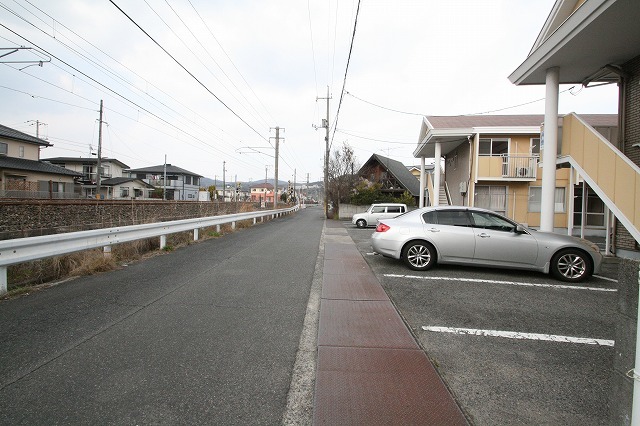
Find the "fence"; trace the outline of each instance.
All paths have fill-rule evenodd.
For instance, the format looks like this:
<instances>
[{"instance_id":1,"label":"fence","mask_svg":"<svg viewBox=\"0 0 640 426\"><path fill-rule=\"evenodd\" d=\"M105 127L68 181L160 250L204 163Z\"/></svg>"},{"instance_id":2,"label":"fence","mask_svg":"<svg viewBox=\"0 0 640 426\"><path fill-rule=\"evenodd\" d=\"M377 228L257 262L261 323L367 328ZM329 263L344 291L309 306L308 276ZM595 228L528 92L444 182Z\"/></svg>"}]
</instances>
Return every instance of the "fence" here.
<instances>
[{"instance_id":1,"label":"fence","mask_svg":"<svg viewBox=\"0 0 640 426\"><path fill-rule=\"evenodd\" d=\"M249 212L209 217L117 227L50 235L23 238L0 241L0 295L7 293L7 266L99 247L104 247L105 252L110 252L111 245L160 236L160 249L166 247L166 236L177 232L194 231L194 240L198 240L199 229L214 226L230 223L234 229L237 221L252 220L255 225L257 219L270 216L274 218L297 211L299 206L289 208L265 211Z\"/></svg>"}]
</instances>

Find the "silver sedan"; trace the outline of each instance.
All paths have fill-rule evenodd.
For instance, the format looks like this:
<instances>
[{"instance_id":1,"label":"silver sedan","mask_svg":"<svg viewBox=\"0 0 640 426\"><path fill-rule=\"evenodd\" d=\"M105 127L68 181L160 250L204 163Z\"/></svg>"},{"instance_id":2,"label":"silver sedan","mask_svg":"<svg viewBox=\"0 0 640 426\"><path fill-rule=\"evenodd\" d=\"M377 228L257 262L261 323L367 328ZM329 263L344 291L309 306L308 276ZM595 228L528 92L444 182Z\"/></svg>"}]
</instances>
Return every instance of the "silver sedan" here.
<instances>
[{"instance_id":1,"label":"silver sedan","mask_svg":"<svg viewBox=\"0 0 640 426\"><path fill-rule=\"evenodd\" d=\"M441 206L418 209L392 219L380 219L372 239L373 252L392 258L402 259L409 268L415 270L428 270L437 263L443 263L533 270L551 274L562 281L579 282L600 271L602 257L596 244L586 240L570 236L533 230L492 211L469 207Z\"/></svg>"}]
</instances>

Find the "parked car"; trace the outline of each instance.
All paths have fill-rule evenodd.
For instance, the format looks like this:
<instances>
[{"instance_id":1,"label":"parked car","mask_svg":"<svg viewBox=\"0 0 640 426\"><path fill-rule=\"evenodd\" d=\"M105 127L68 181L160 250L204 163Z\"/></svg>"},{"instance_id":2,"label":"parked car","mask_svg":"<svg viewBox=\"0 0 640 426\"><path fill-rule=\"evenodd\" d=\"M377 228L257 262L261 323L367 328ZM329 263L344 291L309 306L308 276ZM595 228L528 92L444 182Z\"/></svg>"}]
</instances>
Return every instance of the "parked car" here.
<instances>
[{"instance_id":1,"label":"parked car","mask_svg":"<svg viewBox=\"0 0 640 426\"><path fill-rule=\"evenodd\" d=\"M402 260L410 269L422 271L430 269L437 263L443 263L533 270L551 274L558 279L570 282L579 282L600 271L602 257L596 244L586 240L566 235L537 231L522 225L492 211L469 207L440 206L418 209L392 219L381 219L372 237L373 252L389 257Z\"/></svg>"},{"instance_id":2,"label":"parked car","mask_svg":"<svg viewBox=\"0 0 640 426\"><path fill-rule=\"evenodd\" d=\"M352 216L352 224L356 225L359 228L364 228L368 226L375 226L379 219L393 218L408 211L406 204L394 203L380 203L376 204L372 204L364 213L357 213Z\"/></svg>"}]
</instances>

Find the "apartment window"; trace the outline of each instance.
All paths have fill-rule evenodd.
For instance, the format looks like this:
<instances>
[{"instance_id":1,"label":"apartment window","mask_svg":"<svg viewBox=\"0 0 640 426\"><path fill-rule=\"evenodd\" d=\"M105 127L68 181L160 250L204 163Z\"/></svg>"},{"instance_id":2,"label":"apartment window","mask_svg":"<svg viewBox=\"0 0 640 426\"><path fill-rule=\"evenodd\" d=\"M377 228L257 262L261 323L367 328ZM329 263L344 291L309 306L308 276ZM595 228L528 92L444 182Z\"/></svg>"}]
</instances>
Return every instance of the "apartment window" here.
<instances>
[{"instance_id":1,"label":"apartment window","mask_svg":"<svg viewBox=\"0 0 640 426\"><path fill-rule=\"evenodd\" d=\"M531 138L531 143L530 150L532 155L538 155L539 157L540 151L540 138Z\"/></svg>"},{"instance_id":2,"label":"apartment window","mask_svg":"<svg viewBox=\"0 0 640 426\"><path fill-rule=\"evenodd\" d=\"M51 187L52 192L56 193L59 192L64 192L64 186L66 185L62 182L52 182Z\"/></svg>"},{"instance_id":3,"label":"apartment window","mask_svg":"<svg viewBox=\"0 0 640 426\"><path fill-rule=\"evenodd\" d=\"M1 143L0 141L0 155L8 155L8 144L6 143Z\"/></svg>"},{"instance_id":4,"label":"apartment window","mask_svg":"<svg viewBox=\"0 0 640 426\"><path fill-rule=\"evenodd\" d=\"M185 176L184 175L184 180L185 184L189 184L190 186L191 182L191 176L187 176L189 175Z\"/></svg>"},{"instance_id":5,"label":"apartment window","mask_svg":"<svg viewBox=\"0 0 640 426\"><path fill-rule=\"evenodd\" d=\"M479 155L486 156L500 156L504 154L508 154L509 143L509 139L480 138L479 143Z\"/></svg>"},{"instance_id":6,"label":"apartment window","mask_svg":"<svg viewBox=\"0 0 640 426\"><path fill-rule=\"evenodd\" d=\"M24 146L20 145L19 148L19 156L20 158L24 158L24 153L25 151Z\"/></svg>"},{"instance_id":7,"label":"apartment window","mask_svg":"<svg viewBox=\"0 0 640 426\"><path fill-rule=\"evenodd\" d=\"M541 199L542 187L538 186L529 186L529 191L528 212L541 212ZM566 211L565 198L565 187L556 187L555 190L554 213L563 213Z\"/></svg>"},{"instance_id":8,"label":"apartment window","mask_svg":"<svg viewBox=\"0 0 640 426\"><path fill-rule=\"evenodd\" d=\"M507 186L477 185L475 188L475 197L474 204L476 207L488 209L502 214L506 214L507 200Z\"/></svg>"},{"instance_id":9,"label":"apartment window","mask_svg":"<svg viewBox=\"0 0 640 426\"><path fill-rule=\"evenodd\" d=\"M122 198L129 197L129 187L121 187L120 190L120 197Z\"/></svg>"}]
</instances>

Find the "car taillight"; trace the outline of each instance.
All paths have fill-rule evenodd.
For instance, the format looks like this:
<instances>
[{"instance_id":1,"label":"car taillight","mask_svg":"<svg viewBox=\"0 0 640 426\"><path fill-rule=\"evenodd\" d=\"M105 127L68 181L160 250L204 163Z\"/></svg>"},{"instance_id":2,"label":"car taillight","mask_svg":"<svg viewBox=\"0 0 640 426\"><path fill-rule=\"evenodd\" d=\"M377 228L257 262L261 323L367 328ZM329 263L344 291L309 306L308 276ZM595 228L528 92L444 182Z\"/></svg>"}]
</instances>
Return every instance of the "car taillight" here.
<instances>
[{"instance_id":1,"label":"car taillight","mask_svg":"<svg viewBox=\"0 0 640 426\"><path fill-rule=\"evenodd\" d=\"M376 228L375 232L385 232L391 228L387 225L383 223L379 223Z\"/></svg>"}]
</instances>

